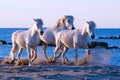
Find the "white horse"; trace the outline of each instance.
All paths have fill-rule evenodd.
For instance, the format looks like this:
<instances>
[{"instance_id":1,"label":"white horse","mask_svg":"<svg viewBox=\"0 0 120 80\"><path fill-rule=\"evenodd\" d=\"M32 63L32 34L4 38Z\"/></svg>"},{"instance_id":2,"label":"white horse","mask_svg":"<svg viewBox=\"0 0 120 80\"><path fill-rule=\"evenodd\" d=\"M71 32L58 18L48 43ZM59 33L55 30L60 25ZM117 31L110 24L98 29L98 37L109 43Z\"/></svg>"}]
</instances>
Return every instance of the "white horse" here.
<instances>
[{"instance_id":1,"label":"white horse","mask_svg":"<svg viewBox=\"0 0 120 80\"><path fill-rule=\"evenodd\" d=\"M71 30L63 30L57 33L56 36L56 47L54 51L54 59L53 59L55 62L57 57L56 56L57 51L62 47L64 47L62 54L62 62L64 65L65 61L65 54L69 48L74 48L75 53L76 55L75 54L76 60L75 59L77 65L78 50L78 48L82 48L86 49L87 53L90 53L88 47L87 43L88 45L88 36L89 34L92 39L95 37L94 34L94 30L96 26L95 22L91 21L89 22L87 22L87 23L83 25L82 29L74 30L69 31Z\"/></svg>"},{"instance_id":2,"label":"white horse","mask_svg":"<svg viewBox=\"0 0 120 80\"><path fill-rule=\"evenodd\" d=\"M27 30L21 30L15 31L12 35L12 49L10 53L12 60L15 60L15 54L18 50L18 59L20 59L20 55L23 49L23 48L27 48L28 55L29 61L29 67L31 65L31 61L34 61L36 59L37 55L37 47L41 41L40 36L41 35L43 34L43 26L42 28L43 24L42 19L34 19L35 22L33 26Z\"/></svg>"},{"instance_id":3,"label":"white horse","mask_svg":"<svg viewBox=\"0 0 120 80\"><path fill-rule=\"evenodd\" d=\"M62 30L68 30L66 29L70 30L74 29L73 20L74 22L74 17L70 15L67 15L57 21L57 23L51 28L46 28L48 29L44 30L44 34L42 36L41 34L41 39L44 43L43 48L42 52L43 51L46 61L47 61L48 58L46 54L46 51L48 44L55 45L55 37L56 33Z\"/></svg>"}]
</instances>

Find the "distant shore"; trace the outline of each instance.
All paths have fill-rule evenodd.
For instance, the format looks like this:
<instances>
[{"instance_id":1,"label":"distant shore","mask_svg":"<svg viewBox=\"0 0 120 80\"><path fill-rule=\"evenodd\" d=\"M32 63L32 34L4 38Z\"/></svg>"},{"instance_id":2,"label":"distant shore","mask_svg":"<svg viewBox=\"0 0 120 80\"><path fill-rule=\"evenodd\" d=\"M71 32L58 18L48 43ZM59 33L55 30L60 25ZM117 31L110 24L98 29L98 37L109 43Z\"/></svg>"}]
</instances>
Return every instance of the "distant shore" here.
<instances>
[{"instance_id":1,"label":"distant shore","mask_svg":"<svg viewBox=\"0 0 120 80\"><path fill-rule=\"evenodd\" d=\"M32 79L37 80L102 80L100 79L105 80L109 79L114 80L119 80L120 78L120 70L119 66L112 66L99 64L95 65L90 65L92 64L86 65L80 65L76 66L72 64L61 65L61 63L57 62L59 63L53 64L45 64L33 65L29 67L30 66L15 66L11 64L6 64L4 65L0 64L0 79L7 80L14 80L18 79L23 80L34 80ZM2 62L3 58L0 58L0 63Z\"/></svg>"}]
</instances>

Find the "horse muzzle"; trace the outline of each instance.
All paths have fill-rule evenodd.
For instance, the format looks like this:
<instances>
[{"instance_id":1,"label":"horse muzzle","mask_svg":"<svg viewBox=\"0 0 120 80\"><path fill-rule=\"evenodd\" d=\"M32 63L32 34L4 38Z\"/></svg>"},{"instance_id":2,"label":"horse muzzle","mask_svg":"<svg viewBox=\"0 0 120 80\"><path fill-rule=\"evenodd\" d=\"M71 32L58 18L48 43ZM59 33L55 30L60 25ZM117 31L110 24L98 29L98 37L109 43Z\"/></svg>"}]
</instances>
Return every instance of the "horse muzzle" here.
<instances>
[{"instance_id":1,"label":"horse muzzle","mask_svg":"<svg viewBox=\"0 0 120 80\"><path fill-rule=\"evenodd\" d=\"M76 28L72 27L72 31L73 30Z\"/></svg>"},{"instance_id":2,"label":"horse muzzle","mask_svg":"<svg viewBox=\"0 0 120 80\"><path fill-rule=\"evenodd\" d=\"M94 39L96 37L93 35L91 35L91 39Z\"/></svg>"},{"instance_id":3,"label":"horse muzzle","mask_svg":"<svg viewBox=\"0 0 120 80\"><path fill-rule=\"evenodd\" d=\"M42 31L40 33L42 36L44 32Z\"/></svg>"}]
</instances>

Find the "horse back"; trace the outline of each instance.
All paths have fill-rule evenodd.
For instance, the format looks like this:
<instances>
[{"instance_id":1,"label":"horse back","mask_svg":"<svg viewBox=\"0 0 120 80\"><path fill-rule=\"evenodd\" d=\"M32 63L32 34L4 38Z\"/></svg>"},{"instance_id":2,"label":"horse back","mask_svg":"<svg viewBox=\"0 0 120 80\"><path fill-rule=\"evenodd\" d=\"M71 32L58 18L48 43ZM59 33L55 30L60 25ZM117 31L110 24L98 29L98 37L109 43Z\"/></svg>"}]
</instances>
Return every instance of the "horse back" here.
<instances>
[{"instance_id":1,"label":"horse back","mask_svg":"<svg viewBox=\"0 0 120 80\"><path fill-rule=\"evenodd\" d=\"M12 42L13 44L18 43L16 44L21 45L21 47L25 47L25 41L26 35L24 30L17 30L19 31L15 31L12 35Z\"/></svg>"}]
</instances>

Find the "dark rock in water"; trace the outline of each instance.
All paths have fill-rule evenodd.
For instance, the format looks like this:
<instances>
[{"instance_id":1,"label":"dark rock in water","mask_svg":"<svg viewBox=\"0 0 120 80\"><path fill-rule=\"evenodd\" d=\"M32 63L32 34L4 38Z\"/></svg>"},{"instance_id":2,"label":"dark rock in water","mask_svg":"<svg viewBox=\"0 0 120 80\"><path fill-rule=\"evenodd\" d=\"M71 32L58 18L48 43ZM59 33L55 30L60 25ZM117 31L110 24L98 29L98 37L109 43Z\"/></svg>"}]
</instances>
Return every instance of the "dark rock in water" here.
<instances>
[{"instance_id":1,"label":"dark rock in water","mask_svg":"<svg viewBox=\"0 0 120 80\"><path fill-rule=\"evenodd\" d=\"M109 47L106 49L120 49L120 48L116 46L111 46L113 47Z\"/></svg>"},{"instance_id":2,"label":"dark rock in water","mask_svg":"<svg viewBox=\"0 0 120 80\"><path fill-rule=\"evenodd\" d=\"M93 48L97 47L97 42L89 42L88 44L89 48Z\"/></svg>"},{"instance_id":3,"label":"dark rock in water","mask_svg":"<svg viewBox=\"0 0 120 80\"><path fill-rule=\"evenodd\" d=\"M0 44L7 44L7 42L3 40L0 40Z\"/></svg>"},{"instance_id":4,"label":"dark rock in water","mask_svg":"<svg viewBox=\"0 0 120 80\"><path fill-rule=\"evenodd\" d=\"M108 47L108 43L104 42L100 42L99 45L100 46L106 48Z\"/></svg>"},{"instance_id":5,"label":"dark rock in water","mask_svg":"<svg viewBox=\"0 0 120 80\"><path fill-rule=\"evenodd\" d=\"M98 37L98 39L108 39L110 37Z\"/></svg>"},{"instance_id":6,"label":"dark rock in water","mask_svg":"<svg viewBox=\"0 0 120 80\"><path fill-rule=\"evenodd\" d=\"M88 44L89 48L94 48L100 46L101 47L108 48L108 43L104 42L89 42Z\"/></svg>"},{"instance_id":7,"label":"dark rock in water","mask_svg":"<svg viewBox=\"0 0 120 80\"><path fill-rule=\"evenodd\" d=\"M6 44L12 45L12 43L8 43Z\"/></svg>"},{"instance_id":8,"label":"dark rock in water","mask_svg":"<svg viewBox=\"0 0 120 80\"><path fill-rule=\"evenodd\" d=\"M120 39L120 36L118 36L118 39Z\"/></svg>"},{"instance_id":9,"label":"dark rock in water","mask_svg":"<svg viewBox=\"0 0 120 80\"><path fill-rule=\"evenodd\" d=\"M114 36L110 36L112 37L109 37L109 39L118 39L118 38Z\"/></svg>"},{"instance_id":10,"label":"dark rock in water","mask_svg":"<svg viewBox=\"0 0 120 80\"><path fill-rule=\"evenodd\" d=\"M98 39L120 39L120 36L111 36L109 37L98 37Z\"/></svg>"}]
</instances>

